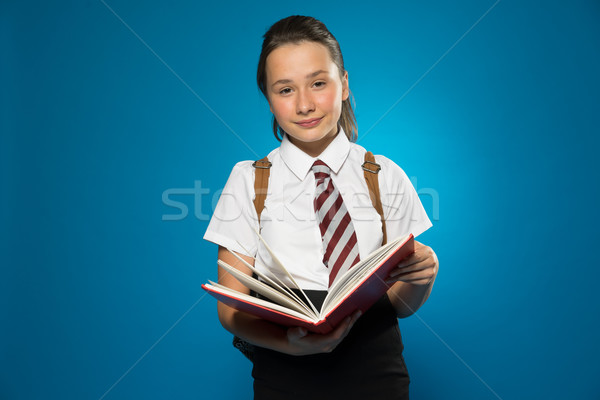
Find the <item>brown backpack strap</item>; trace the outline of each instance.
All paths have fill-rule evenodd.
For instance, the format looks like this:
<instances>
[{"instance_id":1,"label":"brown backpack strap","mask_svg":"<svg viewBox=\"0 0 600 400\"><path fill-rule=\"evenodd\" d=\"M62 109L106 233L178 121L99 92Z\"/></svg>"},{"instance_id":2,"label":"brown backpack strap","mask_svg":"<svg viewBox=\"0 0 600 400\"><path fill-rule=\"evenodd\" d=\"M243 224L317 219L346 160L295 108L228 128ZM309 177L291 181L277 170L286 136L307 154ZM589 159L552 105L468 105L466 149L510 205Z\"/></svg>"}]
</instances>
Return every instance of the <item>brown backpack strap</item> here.
<instances>
[{"instance_id":1,"label":"brown backpack strap","mask_svg":"<svg viewBox=\"0 0 600 400\"><path fill-rule=\"evenodd\" d=\"M267 196L269 180L270 170L272 163L268 160L268 156L262 159L254 162L252 165L255 169L255 174L254 185L255 195L254 204L256 211L258 219L260 225L260 220L261 214L264 208L265 200Z\"/></svg>"},{"instance_id":2,"label":"brown backpack strap","mask_svg":"<svg viewBox=\"0 0 600 400\"><path fill-rule=\"evenodd\" d=\"M255 176L254 183L255 197L253 202L256 210L259 226L261 214L264 208L264 204L267 196L271 164L267 156L262 159L254 162L252 165L255 169ZM245 356L253 363L254 360L255 349L253 345L234 335L232 344ZM250 295L255 297L258 295L253 291L251 290ZM256 274L252 274L256 278Z\"/></svg>"},{"instance_id":3,"label":"brown backpack strap","mask_svg":"<svg viewBox=\"0 0 600 400\"><path fill-rule=\"evenodd\" d=\"M362 166L364 171L364 175L369 191L370 196L373 206L381 217L383 237L382 244L383 245L387 243L387 239L386 226L381 199L378 180L378 173L381 169L381 166L375 162L375 157L371 151L365 153L365 160Z\"/></svg>"}]
</instances>

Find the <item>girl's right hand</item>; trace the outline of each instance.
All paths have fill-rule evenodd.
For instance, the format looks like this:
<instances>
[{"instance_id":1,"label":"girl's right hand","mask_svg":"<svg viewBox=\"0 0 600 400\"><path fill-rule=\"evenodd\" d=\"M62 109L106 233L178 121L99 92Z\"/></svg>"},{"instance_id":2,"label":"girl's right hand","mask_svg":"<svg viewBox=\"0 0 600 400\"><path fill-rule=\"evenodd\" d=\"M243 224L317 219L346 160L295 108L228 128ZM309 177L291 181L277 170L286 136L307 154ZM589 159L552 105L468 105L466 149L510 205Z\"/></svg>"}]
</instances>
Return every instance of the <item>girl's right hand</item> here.
<instances>
[{"instance_id":1,"label":"girl's right hand","mask_svg":"<svg viewBox=\"0 0 600 400\"><path fill-rule=\"evenodd\" d=\"M350 316L346 317L334 330L329 333L325 334L310 333L305 328L299 327L295 327L287 329L287 337L290 348L288 354L297 355L305 355L321 353L328 353L334 350L337 346L347 335L354 324L361 314L360 309Z\"/></svg>"}]
</instances>

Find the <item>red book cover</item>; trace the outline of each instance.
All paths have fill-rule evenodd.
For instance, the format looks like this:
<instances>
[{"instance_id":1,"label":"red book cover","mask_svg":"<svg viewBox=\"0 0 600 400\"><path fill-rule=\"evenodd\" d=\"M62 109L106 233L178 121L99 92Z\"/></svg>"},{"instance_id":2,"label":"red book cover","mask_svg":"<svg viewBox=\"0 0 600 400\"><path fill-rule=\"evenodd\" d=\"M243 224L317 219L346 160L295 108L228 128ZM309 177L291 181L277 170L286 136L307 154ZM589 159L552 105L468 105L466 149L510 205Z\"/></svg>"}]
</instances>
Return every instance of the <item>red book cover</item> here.
<instances>
[{"instance_id":1,"label":"red book cover","mask_svg":"<svg viewBox=\"0 0 600 400\"><path fill-rule=\"evenodd\" d=\"M217 288L213 288L202 285L205 290L214 297L225 304L238 310L252 314L275 323L287 326L297 326L304 327L310 331L324 334L330 332L347 316L359 309L364 313L391 287L385 281L398 263L414 252L414 238L411 233L399 248L394 252L386 256L370 273L354 291L347 294L337 307L329 312L323 319L316 323L291 316L232 296L221 292Z\"/></svg>"}]
</instances>

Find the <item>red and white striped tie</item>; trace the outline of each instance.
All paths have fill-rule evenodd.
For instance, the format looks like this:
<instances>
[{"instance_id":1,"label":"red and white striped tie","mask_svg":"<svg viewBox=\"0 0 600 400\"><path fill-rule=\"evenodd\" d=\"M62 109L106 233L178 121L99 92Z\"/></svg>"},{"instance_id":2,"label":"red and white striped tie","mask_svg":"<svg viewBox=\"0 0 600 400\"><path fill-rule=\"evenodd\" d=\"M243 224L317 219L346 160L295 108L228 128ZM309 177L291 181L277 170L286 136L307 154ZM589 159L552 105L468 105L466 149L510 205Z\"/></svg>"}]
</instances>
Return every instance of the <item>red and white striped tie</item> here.
<instances>
[{"instance_id":1,"label":"red and white striped tie","mask_svg":"<svg viewBox=\"0 0 600 400\"><path fill-rule=\"evenodd\" d=\"M324 265L330 269L329 278L329 287L333 283L336 277L344 273L360 260L356 234L349 214L343 202L342 196L334 185L330 175L330 168L320 160L316 160L312 167L315 176L316 186L314 205L321 233L324 253L323 260Z\"/></svg>"}]
</instances>

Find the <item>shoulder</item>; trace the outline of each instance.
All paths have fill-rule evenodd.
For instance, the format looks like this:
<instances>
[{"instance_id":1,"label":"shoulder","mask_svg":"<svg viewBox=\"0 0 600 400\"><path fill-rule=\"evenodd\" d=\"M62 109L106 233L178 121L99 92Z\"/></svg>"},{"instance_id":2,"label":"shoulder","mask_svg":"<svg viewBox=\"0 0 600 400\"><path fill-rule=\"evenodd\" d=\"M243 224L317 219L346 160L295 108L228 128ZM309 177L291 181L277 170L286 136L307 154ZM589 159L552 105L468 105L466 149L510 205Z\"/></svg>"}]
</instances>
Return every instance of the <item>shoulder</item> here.
<instances>
[{"instance_id":1,"label":"shoulder","mask_svg":"<svg viewBox=\"0 0 600 400\"><path fill-rule=\"evenodd\" d=\"M254 168L252 165L254 161L250 160L244 160L236 163L233 167L226 182L225 186L223 189L223 193L230 194L244 194L244 196L250 196L253 190L254 182Z\"/></svg>"},{"instance_id":2,"label":"shoulder","mask_svg":"<svg viewBox=\"0 0 600 400\"><path fill-rule=\"evenodd\" d=\"M255 160L245 160L237 162L232 169L229 177L247 178L253 178L255 168L253 164L257 161L263 158L258 158ZM267 156L270 162L272 162L280 157L278 153L278 148L270 152Z\"/></svg>"},{"instance_id":3,"label":"shoulder","mask_svg":"<svg viewBox=\"0 0 600 400\"><path fill-rule=\"evenodd\" d=\"M250 179L253 173L253 169L254 169L252 165L254 161L250 160L245 160L236 163L232 169L229 176L229 181L235 180L237 181Z\"/></svg>"},{"instance_id":4,"label":"shoulder","mask_svg":"<svg viewBox=\"0 0 600 400\"><path fill-rule=\"evenodd\" d=\"M364 159L364 154L366 153L366 149L363 147L355 143L351 142L349 142L350 149L349 152L349 156L353 158L359 158Z\"/></svg>"},{"instance_id":5,"label":"shoulder","mask_svg":"<svg viewBox=\"0 0 600 400\"><path fill-rule=\"evenodd\" d=\"M259 158L256 160L246 160L237 162L233 167L229 175L226 186L230 191L235 190L235 191L242 190L242 188L250 188L253 190L255 171L254 162L263 158ZM278 148L270 152L267 157L272 163L280 158Z\"/></svg>"},{"instance_id":6,"label":"shoulder","mask_svg":"<svg viewBox=\"0 0 600 400\"><path fill-rule=\"evenodd\" d=\"M383 176L387 179L402 179L407 178L406 174L402 168L392 160L385 156L377 154L375 154L375 162L379 164L381 168L380 176ZM361 166L364 161L365 155L367 151L364 147L354 143L350 143L350 157L354 163L359 163Z\"/></svg>"},{"instance_id":7,"label":"shoulder","mask_svg":"<svg viewBox=\"0 0 600 400\"><path fill-rule=\"evenodd\" d=\"M395 162L389 158L383 155L375 154L375 162L380 165L380 171L378 174L380 188L386 191L392 191L394 192L403 191L407 185L412 185L409 178L403 169ZM362 165L366 151L362 146L355 145L356 157L360 157L360 164Z\"/></svg>"},{"instance_id":8,"label":"shoulder","mask_svg":"<svg viewBox=\"0 0 600 400\"><path fill-rule=\"evenodd\" d=\"M382 155L375 155L376 162L381 165L381 169L386 175L392 175L397 177L400 176L406 176L404 170L397 164L392 160Z\"/></svg>"},{"instance_id":9,"label":"shoulder","mask_svg":"<svg viewBox=\"0 0 600 400\"><path fill-rule=\"evenodd\" d=\"M403 169L396 163L392 160L382 155L375 155L376 161L381 167L380 177L385 185L389 192L399 193L400 192L404 192L406 188L412 186L409 178Z\"/></svg>"}]
</instances>

